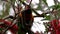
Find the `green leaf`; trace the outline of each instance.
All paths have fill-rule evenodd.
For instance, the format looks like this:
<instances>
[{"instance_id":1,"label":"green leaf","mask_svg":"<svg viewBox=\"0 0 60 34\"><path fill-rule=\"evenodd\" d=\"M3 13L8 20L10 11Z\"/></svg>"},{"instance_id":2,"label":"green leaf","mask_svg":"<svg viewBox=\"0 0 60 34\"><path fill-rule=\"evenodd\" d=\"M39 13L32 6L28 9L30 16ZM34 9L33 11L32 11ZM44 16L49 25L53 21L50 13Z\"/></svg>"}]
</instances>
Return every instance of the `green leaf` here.
<instances>
[{"instance_id":1,"label":"green leaf","mask_svg":"<svg viewBox=\"0 0 60 34\"><path fill-rule=\"evenodd\" d=\"M46 0L41 0L47 5L48 5Z\"/></svg>"},{"instance_id":2,"label":"green leaf","mask_svg":"<svg viewBox=\"0 0 60 34\"><path fill-rule=\"evenodd\" d=\"M42 21L45 20L50 20L50 14L49 16L45 15L45 19L42 19Z\"/></svg>"},{"instance_id":3,"label":"green leaf","mask_svg":"<svg viewBox=\"0 0 60 34\"><path fill-rule=\"evenodd\" d=\"M38 4L37 10L42 10L42 8L40 4Z\"/></svg>"},{"instance_id":4,"label":"green leaf","mask_svg":"<svg viewBox=\"0 0 60 34\"><path fill-rule=\"evenodd\" d=\"M54 9L60 10L60 4L56 5L53 5L48 8L51 9L51 8Z\"/></svg>"},{"instance_id":5,"label":"green leaf","mask_svg":"<svg viewBox=\"0 0 60 34\"><path fill-rule=\"evenodd\" d=\"M50 16L46 16L45 20L50 20Z\"/></svg>"},{"instance_id":6,"label":"green leaf","mask_svg":"<svg viewBox=\"0 0 60 34\"><path fill-rule=\"evenodd\" d=\"M3 10L1 12L2 13L2 16L0 16L2 20L3 17L5 17L5 16L9 15L9 12L10 12L10 7L11 7L9 3L5 3L5 5L3 5ZM4 8L4 6L6 7ZM6 9L4 10L4 9Z\"/></svg>"}]
</instances>

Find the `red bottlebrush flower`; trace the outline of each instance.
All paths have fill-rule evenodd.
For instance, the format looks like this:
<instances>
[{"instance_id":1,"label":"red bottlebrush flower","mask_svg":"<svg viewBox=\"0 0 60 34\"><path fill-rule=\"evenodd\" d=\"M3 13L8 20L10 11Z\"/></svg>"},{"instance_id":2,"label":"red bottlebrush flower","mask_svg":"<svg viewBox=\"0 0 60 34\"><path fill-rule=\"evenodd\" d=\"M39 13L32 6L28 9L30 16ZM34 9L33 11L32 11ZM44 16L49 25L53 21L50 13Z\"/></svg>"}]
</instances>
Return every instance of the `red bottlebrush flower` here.
<instances>
[{"instance_id":1,"label":"red bottlebrush flower","mask_svg":"<svg viewBox=\"0 0 60 34\"><path fill-rule=\"evenodd\" d=\"M12 24L12 23L8 21L4 21L4 25L5 24L9 26Z\"/></svg>"},{"instance_id":2,"label":"red bottlebrush flower","mask_svg":"<svg viewBox=\"0 0 60 34\"><path fill-rule=\"evenodd\" d=\"M18 29L17 25L14 25L11 29L10 27L10 31L14 34L17 34L15 33L19 30Z\"/></svg>"},{"instance_id":3,"label":"red bottlebrush flower","mask_svg":"<svg viewBox=\"0 0 60 34\"><path fill-rule=\"evenodd\" d=\"M18 27L19 26L15 25L8 30L10 30L12 34L16 34L17 30L18 32ZM0 19L0 22L2 22L8 26L11 26L11 22L3 20ZM5 27L1 25L0 25L0 27Z\"/></svg>"},{"instance_id":4,"label":"red bottlebrush flower","mask_svg":"<svg viewBox=\"0 0 60 34\"><path fill-rule=\"evenodd\" d=\"M60 34L60 21L58 20L52 20L50 23L51 27L51 29L52 27L54 32L51 31L51 34L53 33L56 34Z\"/></svg>"}]
</instances>

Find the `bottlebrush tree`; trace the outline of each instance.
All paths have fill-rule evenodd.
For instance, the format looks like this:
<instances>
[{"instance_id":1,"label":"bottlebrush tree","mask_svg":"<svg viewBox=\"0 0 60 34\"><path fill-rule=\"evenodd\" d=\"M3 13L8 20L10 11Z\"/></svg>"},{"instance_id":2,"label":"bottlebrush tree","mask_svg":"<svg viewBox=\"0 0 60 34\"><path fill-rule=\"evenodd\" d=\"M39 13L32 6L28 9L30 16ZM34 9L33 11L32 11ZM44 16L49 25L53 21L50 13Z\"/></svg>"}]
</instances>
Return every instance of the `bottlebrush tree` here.
<instances>
[{"instance_id":1,"label":"bottlebrush tree","mask_svg":"<svg viewBox=\"0 0 60 34\"><path fill-rule=\"evenodd\" d=\"M33 17L42 17L45 18L45 19L42 20L49 20L49 22L44 22L43 24L44 24L45 27L46 27L46 31L45 31L45 34L47 32L47 34L48 34L48 32L51 32L51 34L60 34L60 20L59 19L60 19L60 2L58 0L54 0L54 5L51 6L48 6L47 0L39 0L39 3L36 3L37 6L36 8L33 8L34 6L33 3L31 3L33 0L1 0L6 2L3 3L3 10L1 11L2 14L0 15L0 18L1 18L0 22L3 22L3 23L1 23L1 25L0 25L0 32L2 31L3 32L3 31L7 27L11 26L12 23L10 21L7 20L7 21L4 20L3 17L5 17L6 16L9 15L9 12L11 12L9 11L11 7L13 8L14 11L15 12L15 10L18 10L16 11L17 12L17 11L21 11L19 9L20 6L23 4L23 5L26 5L26 3L24 3L24 1L28 2L28 3L30 3L30 5L33 12L37 15ZM20 29L21 25L20 23L19 25L18 24L17 25L16 24L13 27L11 27L9 29L6 30L10 30L12 32L12 34L16 34L17 32L21 32L19 34L24 34L24 32L20 30L17 30ZM17 16L16 16L17 14L15 13L14 17L13 17L14 19L12 21L16 19ZM38 10L44 12L41 14L38 13ZM15 3L18 5L16 8ZM38 34L38 32L34 34ZM45 8L48 8L45 10ZM47 14L50 14L47 16ZM24 8L23 10L25 10ZM22 2L20 3L20 2ZM51 9L53 9L51 10ZM37 1L37 0L36 0ZM56 11L55 10L56 10ZM17 25L18 25L18 26Z\"/></svg>"}]
</instances>

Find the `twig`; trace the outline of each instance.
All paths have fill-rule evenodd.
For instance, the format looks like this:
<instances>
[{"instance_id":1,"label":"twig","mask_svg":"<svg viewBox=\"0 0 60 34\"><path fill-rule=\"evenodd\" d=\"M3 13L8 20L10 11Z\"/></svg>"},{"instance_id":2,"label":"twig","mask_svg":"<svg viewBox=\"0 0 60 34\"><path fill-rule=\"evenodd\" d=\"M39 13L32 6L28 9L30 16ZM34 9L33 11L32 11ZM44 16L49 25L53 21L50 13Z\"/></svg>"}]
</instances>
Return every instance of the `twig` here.
<instances>
[{"instance_id":1,"label":"twig","mask_svg":"<svg viewBox=\"0 0 60 34\"><path fill-rule=\"evenodd\" d=\"M32 0L31 0L29 4L30 6L31 4Z\"/></svg>"},{"instance_id":2,"label":"twig","mask_svg":"<svg viewBox=\"0 0 60 34\"><path fill-rule=\"evenodd\" d=\"M3 34L6 33L7 30L11 28L18 23L15 23L5 29L3 32Z\"/></svg>"},{"instance_id":3,"label":"twig","mask_svg":"<svg viewBox=\"0 0 60 34\"><path fill-rule=\"evenodd\" d=\"M19 0L23 5L27 5L27 4L20 0Z\"/></svg>"},{"instance_id":4,"label":"twig","mask_svg":"<svg viewBox=\"0 0 60 34\"><path fill-rule=\"evenodd\" d=\"M35 10L31 8L34 13L39 16L42 16L35 11ZM20 1L22 4L27 5L27 4L23 2L20 0ZM32 1L33 0L31 0L31 1Z\"/></svg>"},{"instance_id":5,"label":"twig","mask_svg":"<svg viewBox=\"0 0 60 34\"><path fill-rule=\"evenodd\" d=\"M59 0L54 0L55 5L57 5L58 1Z\"/></svg>"},{"instance_id":6,"label":"twig","mask_svg":"<svg viewBox=\"0 0 60 34\"><path fill-rule=\"evenodd\" d=\"M12 21L12 25L8 27L4 30L3 34L6 33L7 30L15 25L17 23L13 24L13 23L16 18L16 13L14 4L11 3L13 2L9 2L12 6L15 13L15 16ZM8 2L8 1L7 0L7 2Z\"/></svg>"}]
</instances>

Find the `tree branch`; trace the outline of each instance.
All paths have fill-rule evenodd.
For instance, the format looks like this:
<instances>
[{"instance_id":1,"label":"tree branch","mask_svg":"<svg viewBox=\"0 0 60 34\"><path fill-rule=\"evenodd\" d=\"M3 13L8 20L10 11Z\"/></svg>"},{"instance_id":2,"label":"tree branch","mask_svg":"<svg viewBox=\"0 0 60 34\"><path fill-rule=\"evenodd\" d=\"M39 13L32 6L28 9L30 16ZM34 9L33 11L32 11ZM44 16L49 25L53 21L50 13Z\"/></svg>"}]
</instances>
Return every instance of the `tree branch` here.
<instances>
[{"instance_id":1,"label":"tree branch","mask_svg":"<svg viewBox=\"0 0 60 34\"><path fill-rule=\"evenodd\" d=\"M29 5L31 5L32 0L31 0Z\"/></svg>"},{"instance_id":2,"label":"tree branch","mask_svg":"<svg viewBox=\"0 0 60 34\"><path fill-rule=\"evenodd\" d=\"M59 0L54 0L55 5L57 5L58 1Z\"/></svg>"}]
</instances>

